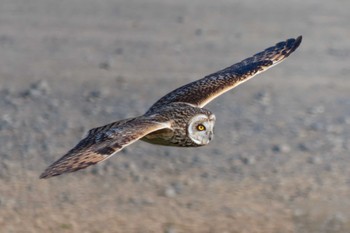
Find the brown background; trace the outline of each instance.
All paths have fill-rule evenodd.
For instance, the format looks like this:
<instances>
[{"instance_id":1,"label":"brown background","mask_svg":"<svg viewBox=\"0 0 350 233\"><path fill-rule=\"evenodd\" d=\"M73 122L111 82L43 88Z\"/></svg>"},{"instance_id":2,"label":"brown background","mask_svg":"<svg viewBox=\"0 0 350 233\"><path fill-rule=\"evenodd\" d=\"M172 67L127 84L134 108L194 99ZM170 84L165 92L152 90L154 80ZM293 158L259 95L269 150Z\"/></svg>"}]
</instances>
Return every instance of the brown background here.
<instances>
[{"instance_id":1,"label":"brown background","mask_svg":"<svg viewBox=\"0 0 350 233\"><path fill-rule=\"evenodd\" d=\"M75 232L98 233L106 232L223 233L311 233L350 232L350 129L350 82L348 77L350 60L350 2L346 0L329 1L305 0L282 1L274 0L219 1L201 0L148 0L113 1L109 0L0 0L0 232ZM137 142L106 162L77 173L40 181L37 177L48 165L74 146L88 129L120 119L141 114L163 95L179 86L230 65L280 41L299 35L305 36L301 47L283 63L215 100L206 107L217 115L216 137L208 146L200 148L177 148L159 147L142 142Z\"/></svg>"}]
</instances>

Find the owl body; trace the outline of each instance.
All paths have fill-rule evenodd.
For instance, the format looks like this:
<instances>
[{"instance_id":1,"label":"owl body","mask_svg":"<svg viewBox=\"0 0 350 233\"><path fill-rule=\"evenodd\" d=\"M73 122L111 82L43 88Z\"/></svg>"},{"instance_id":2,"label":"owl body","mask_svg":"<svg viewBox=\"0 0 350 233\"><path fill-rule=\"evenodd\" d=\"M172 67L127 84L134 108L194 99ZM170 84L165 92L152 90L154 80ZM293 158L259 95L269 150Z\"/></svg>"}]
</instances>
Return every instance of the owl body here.
<instances>
[{"instance_id":1,"label":"owl body","mask_svg":"<svg viewBox=\"0 0 350 233\"><path fill-rule=\"evenodd\" d=\"M169 146L186 147L196 147L208 144L213 138L213 131L216 117L213 113L206 109L197 107L184 102L175 102L156 109L150 109L150 111L146 112L145 116L151 116L156 117L159 119L172 119L171 124L171 129L162 129L151 133L140 139L153 144ZM202 130L198 129L198 125L205 126Z\"/></svg>"},{"instance_id":2,"label":"owl body","mask_svg":"<svg viewBox=\"0 0 350 233\"><path fill-rule=\"evenodd\" d=\"M220 95L228 91L258 74L272 67L281 62L297 49L301 42L302 38L300 35L299 38L286 40L264 50L231 66L176 89L158 100L144 115L122 120L89 130L88 134L75 147L70 150L62 157L52 164L41 174L40 178L47 178L69 172L73 172L87 167L107 159L135 141L140 140L150 143L159 145L183 147L196 147L206 145L213 139L215 120L215 115L211 112L203 107L208 103Z\"/></svg>"}]
</instances>

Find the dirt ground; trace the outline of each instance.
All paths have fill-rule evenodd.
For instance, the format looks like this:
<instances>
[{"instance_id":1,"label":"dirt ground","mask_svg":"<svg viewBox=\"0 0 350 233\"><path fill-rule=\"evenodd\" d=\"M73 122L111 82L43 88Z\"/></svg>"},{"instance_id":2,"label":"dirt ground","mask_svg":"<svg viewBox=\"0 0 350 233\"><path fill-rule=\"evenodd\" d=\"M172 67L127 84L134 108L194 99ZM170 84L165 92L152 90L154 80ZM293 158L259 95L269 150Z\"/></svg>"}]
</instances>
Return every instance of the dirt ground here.
<instances>
[{"instance_id":1,"label":"dirt ground","mask_svg":"<svg viewBox=\"0 0 350 233\"><path fill-rule=\"evenodd\" d=\"M350 0L327 1L311 0L280 1L276 0L217 1L123 0L60 0L0 0L0 233L58 232L113 233L315 233L350 233L350 81L348 75L350 71ZM176 148L155 146L144 142L137 142L106 162L78 172L46 180L37 179L41 172L78 142L88 129L121 119L142 114L159 98L175 88L235 63L280 41L301 35L305 38L299 49L284 62L213 101L205 107L216 113L216 138L207 146L199 148Z\"/></svg>"}]
</instances>

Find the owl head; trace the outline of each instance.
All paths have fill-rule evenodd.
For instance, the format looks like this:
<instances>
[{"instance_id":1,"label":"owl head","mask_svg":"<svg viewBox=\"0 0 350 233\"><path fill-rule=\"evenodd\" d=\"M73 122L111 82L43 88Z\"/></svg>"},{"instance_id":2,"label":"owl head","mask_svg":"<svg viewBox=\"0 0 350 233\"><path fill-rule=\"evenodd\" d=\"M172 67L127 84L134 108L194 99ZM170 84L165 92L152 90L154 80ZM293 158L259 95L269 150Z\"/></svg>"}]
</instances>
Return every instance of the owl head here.
<instances>
[{"instance_id":1,"label":"owl head","mask_svg":"<svg viewBox=\"0 0 350 233\"><path fill-rule=\"evenodd\" d=\"M214 137L214 133L213 131L216 118L214 114L210 113L211 114L199 114L194 116L189 120L187 130L187 134L190 139L197 145L199 146L208 144L213 138Z\"/></svg>"}]
</instances>

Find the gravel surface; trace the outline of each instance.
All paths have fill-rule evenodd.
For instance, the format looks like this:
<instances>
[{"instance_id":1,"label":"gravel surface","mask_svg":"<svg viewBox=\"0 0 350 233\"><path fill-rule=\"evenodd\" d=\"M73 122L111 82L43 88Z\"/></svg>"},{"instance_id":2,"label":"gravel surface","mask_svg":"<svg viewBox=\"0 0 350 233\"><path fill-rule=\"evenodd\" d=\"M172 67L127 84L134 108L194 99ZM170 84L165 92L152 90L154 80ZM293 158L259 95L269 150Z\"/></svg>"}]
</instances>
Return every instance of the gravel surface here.
<instances>
[{"instance_id":1,"label":"gravel surface","mask_svg":"<svg viewBox=\"0 0 350 233\"><path fill-rule=\"evenodd\" d=\"M350 60L350 1L281 1L273 0L221 1L200 0L189 1L151 0L147 1L77 0L72 1L22 0L0 0L0 19L0 228L3 233L57 232L186 233L190 232L211 233L350 233L350 82L348 77ZM175 148L155 146L144 142L137 142L106 162L75 173L40 181L37 176L50 164L77 143L88 129L121 119L142 114L161 96L182 85L237 62L278 42L301 34L305 38L299 49L283 63L260 75L207 105L217 116L215 139L207 146L199 148Z\"/></svg>"}]
</instances>

